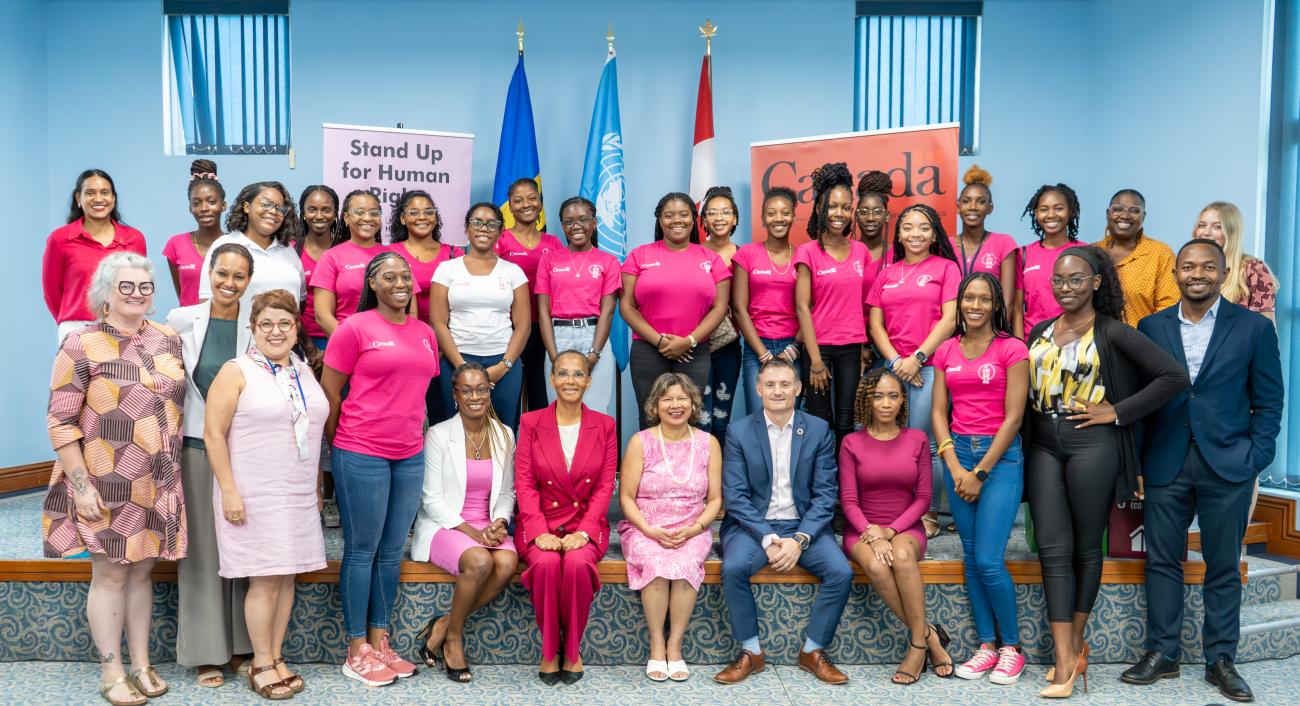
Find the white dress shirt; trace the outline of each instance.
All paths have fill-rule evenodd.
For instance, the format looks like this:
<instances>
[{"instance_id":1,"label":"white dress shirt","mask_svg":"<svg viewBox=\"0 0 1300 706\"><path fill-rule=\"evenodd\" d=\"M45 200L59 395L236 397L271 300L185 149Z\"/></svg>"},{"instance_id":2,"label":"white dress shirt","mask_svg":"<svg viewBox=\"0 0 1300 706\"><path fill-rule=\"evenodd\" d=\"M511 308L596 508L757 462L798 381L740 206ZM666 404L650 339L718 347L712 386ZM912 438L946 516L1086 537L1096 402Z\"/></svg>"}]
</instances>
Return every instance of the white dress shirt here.
<instances>
[{"instance_id":1,"label":"white dress shirt","mask_svg":"<svg viewBox=\"0 0 1300 706\"><path fill-rule=\"evenodd\" d=\"M771 495L765 518L769 520L799 520L793 496L791 461L793 436L793 413L783 426L778 426L764 411L764 415L772 459ZM778 537L775 533L764 537L762 544L764 549Z\"/></svg>"},{"instance_id":2,"label":"white dress shirt","mask_svg":"<svg viewBox=\"0 0 1300 706\"><path fill-rule=\"evenodd\" d=\"M1198 322L1193 323L1184 316L1183 305L1179 304L1177 312L1177 316L1180 323L1180 332L1184 350L1184 355L1190 380L1194 383L1202 366L1209 342L1212 337L1217 317L1217 311L1223 298L1219 297L1215 301Z\"/></svg>"}]
</instances>

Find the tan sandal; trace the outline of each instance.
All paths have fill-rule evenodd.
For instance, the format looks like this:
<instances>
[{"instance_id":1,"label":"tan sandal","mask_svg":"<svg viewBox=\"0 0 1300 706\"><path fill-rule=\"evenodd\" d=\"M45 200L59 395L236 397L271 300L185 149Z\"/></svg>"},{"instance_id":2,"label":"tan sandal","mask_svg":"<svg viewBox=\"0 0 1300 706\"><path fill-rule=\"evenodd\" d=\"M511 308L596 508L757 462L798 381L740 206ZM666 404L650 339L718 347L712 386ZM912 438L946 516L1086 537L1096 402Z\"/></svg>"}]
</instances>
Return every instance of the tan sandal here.
<instances>
[{"instance_id":1,"label":"tan sandal","mask_svg":"<svg viewBox=\"0 0 1300 706\"><path fill-rule=\"evenodd\" d=\"M169 685L161 679L152 665L146 666L134 671L130 672L129 677L138 691L148 698L155 698L163 695L167 693L169 689ZM161 683L162 687L156 691L151 691L144 686L141 678L147 675L152 683L157 684Z\"/></svg>"},{"instance_id":2,"label":"tan sandal","mask_svg":"<svg viewBox=\"0 0 1300 706\"><path fill-rule=\"evenodd\" d=\"M114 706L141 706L147 702L147 698L139 691L128 676L124 675L112 681L101 684L100 689L100 696ZM134 700L124 701L114 699L107 694L119 685L125 685L130 695L135 696Z\"/></svg>"},{"instance_id":3,"label":"tan sandal","mask_svg":"<svg viewBox=\"0 0 1300 706\"><path fill-rule=\"evenodd\" d=\"M279 680L261 685L256 684L256 675L269 671L275 671L275 664L271 664L260 667L250 667L248 681L250 690L262 697L269 700L284 700L292 698L294 694L293 690L283 680Z\"/></svg>"},{"instance_id":4,"label":"tan sandal","mask_svg":"<svg viewBox=\"0 0 1300 706\"><path fill-rule=\"evenodd\" d=\"M290 688L295 694L302 693L305 689L305 681L299 674L291 672L291 676L283 680L283 683ZM287 664L283 658L279 658L273 661L273 666L285 665L288 670Z\"/></svg>"},{"instance_id":5,"label":"tan sandal","mask_svg":"<svg viewBox=\"0 0 1300 706\"><path fill-rule=\"evenodd\" d=\"M210 665L198 668L196 680L199 686L206 688L218 688L224 684L224 672L218 667Z\"/></svg>"}]
</instances>

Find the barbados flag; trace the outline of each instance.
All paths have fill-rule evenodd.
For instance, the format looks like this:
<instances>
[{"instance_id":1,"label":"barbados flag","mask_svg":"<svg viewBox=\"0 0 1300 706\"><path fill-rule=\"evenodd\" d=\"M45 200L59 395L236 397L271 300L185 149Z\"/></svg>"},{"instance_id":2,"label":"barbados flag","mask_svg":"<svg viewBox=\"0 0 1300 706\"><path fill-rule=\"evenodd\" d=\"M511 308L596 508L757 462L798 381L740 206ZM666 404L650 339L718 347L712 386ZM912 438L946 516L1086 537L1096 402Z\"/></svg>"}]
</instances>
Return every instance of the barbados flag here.
<instances>
[{"instance_id":1,"label":"barbados flag","mask_svg":"<svg viewBox=\"0 0 1300 706\"><path fill-rule=\"evenodd\" d=\"M601 76L590 126L582 179L579 194L595 203L597 214L597 243L599 248L613 255L622 263L627 253L627 229L624 184L624 166L615 54L611 46ZM618 315L616 307L610 342L620 371L625 369L628 361L630 340L628 328Z\"/></svg>"},{"instance_id":2,"label":"barbados flag","mask_svg":"<svg viewBox=\"0 0 1300 706\"><path fill-rule=\"evenodd\" d=\"M508 204L508 190L511 183L520 178L532 178L538 182L540 193L541 178L532 107L522 51L509 85L503 119L493 191L493 200L503 211L505 228L513 228L515 223ZM543 230L546 224L544 208L538 215L537 228Z\"/></svg>"}]
</instances>

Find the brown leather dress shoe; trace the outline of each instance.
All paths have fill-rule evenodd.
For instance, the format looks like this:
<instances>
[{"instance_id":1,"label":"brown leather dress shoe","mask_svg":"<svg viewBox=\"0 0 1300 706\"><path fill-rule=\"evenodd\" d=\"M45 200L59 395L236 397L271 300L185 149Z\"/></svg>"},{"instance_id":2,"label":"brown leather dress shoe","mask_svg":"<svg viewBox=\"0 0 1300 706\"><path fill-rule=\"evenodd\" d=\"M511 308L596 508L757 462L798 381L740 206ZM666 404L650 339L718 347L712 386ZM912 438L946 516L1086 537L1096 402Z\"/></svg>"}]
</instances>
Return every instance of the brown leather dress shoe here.
<instances>
[{"instance_id":1,"label":"brown leather dress shoe","mask_svg":"<svg viewBox=\"0 0 1300 706\"><path fill-rule=\"evenodd\" d=\"M765 667L765 653L755 654L743 649L741 655L731 664L722 670L714 677L715 681L725 684L734 684L742 681L752 674L764 671Z\"/></svg>"},{"instance_id":2,"label":"brown leather dress shoe","mask_svg":"<svg viewBox=\"0 0 1300 706\"><path fill-rule=\"evenodd\" d=\"M841 671L831 662L822 649L817 649L810 652L799 652L798 665L801 670L811 673L822 682L834 685L843 684L848 681L848 676Z\"/></svg>"}]
</instances>

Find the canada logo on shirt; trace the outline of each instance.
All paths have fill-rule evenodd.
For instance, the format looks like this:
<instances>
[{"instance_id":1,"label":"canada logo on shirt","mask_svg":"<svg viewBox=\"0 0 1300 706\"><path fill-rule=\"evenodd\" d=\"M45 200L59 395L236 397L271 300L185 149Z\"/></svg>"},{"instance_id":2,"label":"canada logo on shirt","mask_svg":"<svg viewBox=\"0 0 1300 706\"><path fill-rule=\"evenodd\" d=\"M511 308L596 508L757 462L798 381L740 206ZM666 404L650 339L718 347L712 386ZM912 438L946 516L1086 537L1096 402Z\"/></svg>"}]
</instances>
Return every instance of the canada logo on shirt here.
<instances>
[{"instance_id":1,"label":"canada logo on shirt","mask_svg":"<svg viewBox=\"0 0 1300 706\"><path fill-rule=\"evenodd\" d=\"M773 274L771 269L765 270L763 269L753 268L750 273L752 275L767 275L769 276Z\"/></svg>"},{"instance_id":2,"label":"canada logo on shirt","mask_svg":"<svg viewBox=\"0 0 1300 706\"><path fill-rule=\"evenodd\" d=\"M1037 265L1028 266L1023 269L1023 273L1027 273L1041 269L1041 265Z\"/></svg>"},{"instance_id":3,"label":"canada logo on shirt","mask_svg":"<svg viewBox=\"0 0 1300 706\"><path fill-rule=\"evenodd\" d=\"M343 269L347 270L351 270L360 269L366 267L367 263L356 263L354 264L350 264L344 265Z\"/></svg>"},{"instance_id":4,"label":"canada logo on shirt","mask_svg":"<svg viewBox=\"0 0 1300 706\"><path fill-rule=\"evenodd\" d=\"M395 341L388 341L372 340L372 348L395 348Z\"/></svg>"},{"instance_id":5,"label":"canada logo on shirt","mask_svg":"<svg viewBox=\"0 0 1300 706\"><path fill-rule=\"evenodd\" d=\"M945 369L945 373L949 374L963 371L962 370L963 365L957 365L953 366L950 366Z\"/></svg>"},{"instance_id":6,"label":"canada logo on shirt","mask_svg":"<svg viewBox=\"0 0 1300 706\"><path fill-rule=\"evenodd\" d=\"M996 374L996 369L992 364L986 363L977 368L977 373L983 384L989 384Z\"/></svg>"},{"instance_id":7,"label":"canada logo on shirt","mask_svg":"<svg viewBox=\"0 0 1300 706\"><path fill-rule=\"evenodd\" d=\"M923 287L933 280L932 276L928 274L919 275L916 279L916 285L919 287Z\"/></svg>"},{"instance_id":8,"label":"canada logo on shirt","mask_svg":"<svg viewBox=\"0 0 1300 706\"><path fill-rule=\"evenodd\" d=\"M181 271L185 271L192 270L196 269L197 265L193 263L188 264L183 264L178 266L177 269Z\"/></svg>"}]
</instances>

